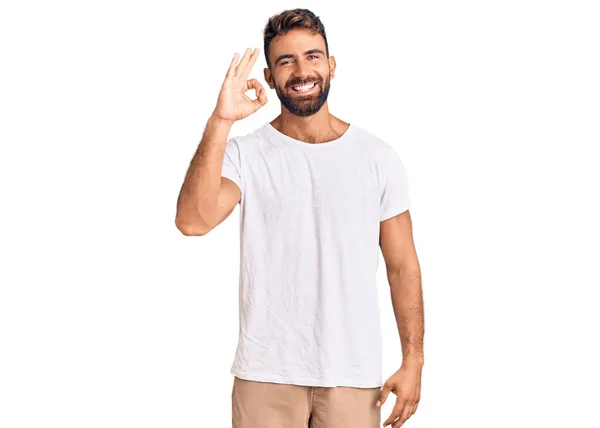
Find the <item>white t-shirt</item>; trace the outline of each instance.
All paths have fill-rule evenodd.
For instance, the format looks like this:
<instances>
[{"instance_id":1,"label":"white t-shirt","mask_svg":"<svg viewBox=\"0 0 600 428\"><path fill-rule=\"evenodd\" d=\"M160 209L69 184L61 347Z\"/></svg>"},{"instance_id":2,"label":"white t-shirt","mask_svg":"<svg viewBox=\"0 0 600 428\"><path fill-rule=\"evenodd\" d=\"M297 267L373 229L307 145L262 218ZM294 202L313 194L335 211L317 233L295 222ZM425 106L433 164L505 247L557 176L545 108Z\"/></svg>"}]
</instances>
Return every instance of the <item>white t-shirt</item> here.
<instances>
[{"instance_id":1,"label":"white t-shirt","mask_svg":"<svg viewBox=\"0 0 600 428\"><path fill-rule=\"evenodd\" d=\"M354 124L338 139L325 143L311 144L286 136L268 123L247 135L228 138L221 174L238 185L242 193L240 210L239 341L231 371L233 375L250 380L311 386L382 387L382 346L376 277L379 258L379 238L380 222L407 210L410 204L406 170L392 146Z\"/></svg>"}]
</instances>

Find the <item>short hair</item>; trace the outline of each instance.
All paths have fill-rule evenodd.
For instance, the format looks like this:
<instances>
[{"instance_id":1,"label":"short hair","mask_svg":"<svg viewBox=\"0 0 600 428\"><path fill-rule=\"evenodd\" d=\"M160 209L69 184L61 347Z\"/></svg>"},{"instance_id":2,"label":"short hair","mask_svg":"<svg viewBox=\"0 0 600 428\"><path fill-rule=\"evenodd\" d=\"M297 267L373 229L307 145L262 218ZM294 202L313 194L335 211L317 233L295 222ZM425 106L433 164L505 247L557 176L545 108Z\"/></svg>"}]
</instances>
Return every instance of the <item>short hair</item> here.
<instances>
[{"instance_id":1,"label":"short hair","mask_svg":"<svg viewBox=\"0 0 600 428\"><path fill-rule=\"evenodd\" d=\"M268 68L271 68L269 61L269 47L272 40L278 36L286 34L290 30L299 28L309 30L314 34L321 34L325 42L327 58L329 55L328 43L324 26L320 19L311 10L297 8L296 9L286 10L270 17L264 29L264 53Z\"/></svg>"}]
</instances>

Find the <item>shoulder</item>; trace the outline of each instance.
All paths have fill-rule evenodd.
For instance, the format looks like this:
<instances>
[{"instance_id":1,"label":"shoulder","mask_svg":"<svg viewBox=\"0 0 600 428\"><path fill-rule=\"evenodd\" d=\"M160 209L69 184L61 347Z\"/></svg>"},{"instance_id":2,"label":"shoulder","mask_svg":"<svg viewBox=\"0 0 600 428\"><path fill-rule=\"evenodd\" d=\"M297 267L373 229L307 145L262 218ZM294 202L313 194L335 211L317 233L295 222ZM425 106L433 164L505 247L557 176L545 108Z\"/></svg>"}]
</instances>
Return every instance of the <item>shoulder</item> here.
<instances>
[{"instance_id":1,"label":"shoulder","mask_svg":"<svg viewBox=\"0 0 600 428\"><path fill-rule=\"evenodd\" d=\"M266 124L247 133L234 136L230 137L227 142L227 146L231 146L231 148L237 151L241 152L246 151L251 148L255 147L267 138L268 132L267 126Z\"/></svg>"},{"instance_id":2,"label":"shoulder","mask_svg":"<svg viewBox=\"0 0 600 428\"><path fill-rule=\"evenodd\" d=\"M248 158L254 152L253 148L257 147L258 143L261 139L259 129L255 130L245 134L241 134L228 137L225 147L225 155L231 158L234 162L241 163L246 158Z\"/></svg>"},{"instance_id":3,"label":"shoulder","mask_svg":"<svg viewBox=\"0 0 600 428\"><path fill-rule=\"evenodd\" d=\"M365 128L361 125L353 124L354 130L354 136L358 139L362 146L374 155L378 161L385 163L386 159L394 152L393 146L379 136L377 133Z\"/></svg>"}]
</instances>

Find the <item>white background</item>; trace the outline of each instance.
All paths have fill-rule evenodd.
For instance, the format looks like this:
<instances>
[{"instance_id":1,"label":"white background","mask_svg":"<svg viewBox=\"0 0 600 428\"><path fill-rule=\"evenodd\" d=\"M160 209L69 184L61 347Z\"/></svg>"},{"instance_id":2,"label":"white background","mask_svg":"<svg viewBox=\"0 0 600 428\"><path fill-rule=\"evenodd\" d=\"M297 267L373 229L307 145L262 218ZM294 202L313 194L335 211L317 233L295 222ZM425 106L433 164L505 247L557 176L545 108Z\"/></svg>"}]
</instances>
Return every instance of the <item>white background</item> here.
<instances>
[{"instance_id":1,"label":"white background","mask_svg":"<svg viewBox=\"0 0 600 428\"><path fill-rule=\"evenodd\" d=\"M269 16L288 8L307 7L322 18L338 66L329 97L330 113L375 133L395 147L409 173L415 241L422 268L426 318L425 355L421 403L406 427L598 427L598 347L599 220L600 18L596 1L454 1L384 2L372 0L352 6L345 2L207 2L3 2L0 11L1 228L0 355L0 425L4 428L230 427L232 377L229 372L237 343L238 319L239 206L225 222L204 237L185 237L175 227L176 198L233 54L257 46L262 52L251 74L265 85L262 29ZM399 369L402 354L381 257L379 281L384 343L384 377ZM280 104L273 90L268 90L269 105L234 126L230 135L245 135L279 114ZM382 422L389 415L395 398L392 394L382 410Z\"/></svg>"}]
</instances>

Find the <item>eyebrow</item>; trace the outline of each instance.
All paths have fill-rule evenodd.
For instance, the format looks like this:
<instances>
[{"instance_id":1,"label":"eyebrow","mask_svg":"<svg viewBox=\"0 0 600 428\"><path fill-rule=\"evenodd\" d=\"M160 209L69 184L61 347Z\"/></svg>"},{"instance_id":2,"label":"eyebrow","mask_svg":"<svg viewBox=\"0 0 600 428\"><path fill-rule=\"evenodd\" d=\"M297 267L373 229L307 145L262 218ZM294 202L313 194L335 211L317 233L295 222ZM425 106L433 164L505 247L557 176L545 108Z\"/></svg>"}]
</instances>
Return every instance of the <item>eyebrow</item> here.
<instances>
[{"instance_id":1,"label":"eyebrow","mask_svg":"<svg viewBox=\"0 0 600 428\"><path fill-rule=\"evenodd\" d=\"M293 58L294 55L290 54L284 54L282 55L278 56L274 63L275 64L277 64L281 59L288 58ZM325 55L325 54L322 50L318 49L312 49L305 52L305 55L307 55L315 53L319 53L323 55Z\"/></svg>"}]
</instances>

